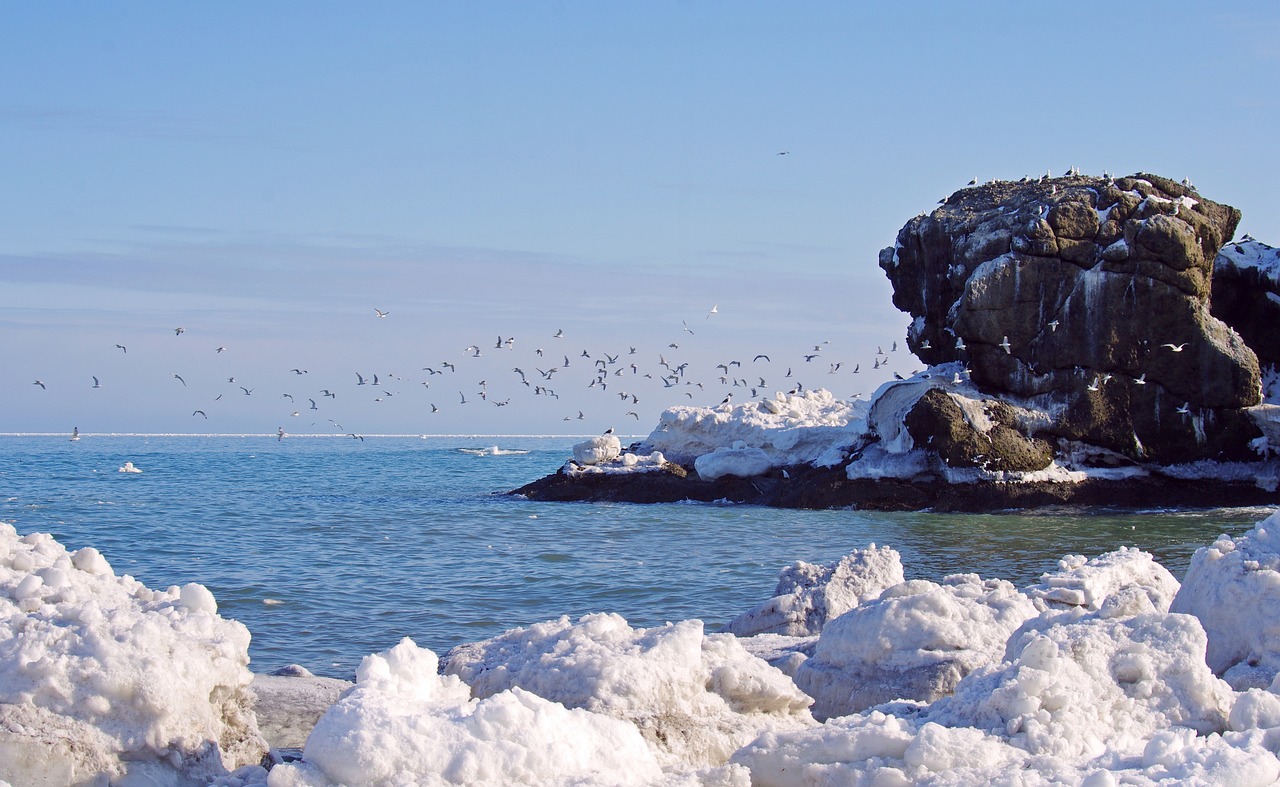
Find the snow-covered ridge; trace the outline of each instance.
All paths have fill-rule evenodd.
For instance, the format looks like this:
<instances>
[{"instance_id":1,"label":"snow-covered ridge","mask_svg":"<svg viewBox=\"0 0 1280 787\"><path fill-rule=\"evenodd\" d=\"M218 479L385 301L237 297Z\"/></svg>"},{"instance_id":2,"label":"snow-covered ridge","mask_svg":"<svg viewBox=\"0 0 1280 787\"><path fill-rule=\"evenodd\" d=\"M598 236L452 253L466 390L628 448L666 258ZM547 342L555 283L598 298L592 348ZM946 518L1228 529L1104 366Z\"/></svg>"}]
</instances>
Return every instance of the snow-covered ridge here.
<instances>
[{"instance_id":1,"label":"snow-covered ridge","mask_svg":"<svg viewBox=\"0 0 1280 787\"><path fill-rule=\"evenodd\" d=\"M1256 269L1264 280L1280 290L1280 249L1253 239L1247 239L1242 241L1228 244L1221 249L1214 261L1215 273L1224 267L1247 268Z\"/></svg>"}]
</instances>

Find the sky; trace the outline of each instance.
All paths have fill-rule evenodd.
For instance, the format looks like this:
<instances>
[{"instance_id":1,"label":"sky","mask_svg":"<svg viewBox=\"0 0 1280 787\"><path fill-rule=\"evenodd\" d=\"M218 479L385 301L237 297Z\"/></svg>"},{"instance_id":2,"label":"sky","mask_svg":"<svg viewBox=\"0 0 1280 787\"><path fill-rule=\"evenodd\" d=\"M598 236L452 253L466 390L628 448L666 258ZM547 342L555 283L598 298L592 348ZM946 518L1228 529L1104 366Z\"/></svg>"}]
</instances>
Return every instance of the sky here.
<instances>
[{"instance_id":1,"label":"sky","mask_svg":"<svg viewBox=\"0 0 1280 787\"><path fill-rule=\"evenodd\" d=\"M1242 209L1241 233L1280 243L1276 130L1280 125L1280 5L1270 2L1084 2L1067 4L662 2L644 3L22 3L7 7L0 39L0 364L0 433L24 432L460 434L648 434L666 407L742 401L800 387L865 398L893 375L923 367L904 350L907 316L896 311L877 256L907 221L974 179L1010 179L1079 167L1084 174L1149 172L1194 182L1201 195Z\"/></svg>"}]
</instances>

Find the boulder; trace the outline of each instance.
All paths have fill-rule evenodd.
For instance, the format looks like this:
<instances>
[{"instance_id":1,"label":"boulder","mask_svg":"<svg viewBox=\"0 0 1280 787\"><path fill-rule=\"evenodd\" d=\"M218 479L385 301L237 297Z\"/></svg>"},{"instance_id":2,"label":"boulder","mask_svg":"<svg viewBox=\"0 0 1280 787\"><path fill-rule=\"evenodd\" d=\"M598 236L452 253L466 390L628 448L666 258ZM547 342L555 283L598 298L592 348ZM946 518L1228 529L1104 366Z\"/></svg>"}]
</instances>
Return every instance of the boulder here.
<instances>
[{"instance_id":1,"label":"boulder","mask_svg":"<svg viewBox=\"0 0 1280 787\"><path fill-rule=\"evenodd\" d=\"M1212 283L1212 314L1236 330L1264 364L1280 365L1280 250L1255 240L1245 240L1224 246L1215 259Z\"/></svg>"},{"instance_id":2,"label":"boulder","mask_svg":"<svg viewBox=\"0 0 1280 787\"><path fill-rule=\"evenodd\" d=\"M879 261L894 287L894 304L914 316L906 341L913 352L930 365L959 360L969 366L971 379L983 392L1027 398L1060 416L1044 433L1105 447L1141 461L1178 462L1204 458L1250 459L1248 443L1259 434L1241 410L1261 402L1261 376L1257 356L1236 331L1215 316L1210 304L1213 260L1238 223L1239 210L1204 199L1190 187L1146 174L1117 179L1080 176L991 183L960 190L930 214L915 217L899 232L895 246L882 250ZM951 440L957 459L971 451Z\"/></svg>"}]
</instances>

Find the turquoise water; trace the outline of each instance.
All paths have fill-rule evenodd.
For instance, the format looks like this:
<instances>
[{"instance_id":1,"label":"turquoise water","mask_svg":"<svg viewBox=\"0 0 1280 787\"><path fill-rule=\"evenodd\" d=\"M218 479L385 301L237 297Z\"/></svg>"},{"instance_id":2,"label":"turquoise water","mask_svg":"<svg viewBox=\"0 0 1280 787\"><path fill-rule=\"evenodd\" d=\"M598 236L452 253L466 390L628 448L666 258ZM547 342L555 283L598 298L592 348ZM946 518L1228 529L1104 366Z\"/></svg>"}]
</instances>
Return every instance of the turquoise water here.
<instances>
[{"instance_id":1,"label":"turquoise water","mask_svg":"<svg viewBox=\"0 0 1280 787\"><path fill-rule=\"evenodd\" d=\"M532 622L599 611L617 612L639 627L698 617L713 631L772 594L778 569L796 560L826 563L872 542L899 550L908 577L932 579L967 571L1029 585L1065 554L1096 555L1123 545L1147 549L1180 578L1193 551L1223 533L1239 534L1270 512L1261 509L1128 513L1051 512L1034 515L889 514L846 511L791 511L734 506L537 503L499 494L554 471L569 455L573 440L561 438L288 437L86 436L74 443L63 436L0 436L0 517L21 532L48 531L71 550L94 545L120 574L129 573L153 588L198 581L213 590L223 616L241 620L252 632L251 667L260 672L297 662L320 674L349 678L363 655L390 647L406 635L438 652ZM458 450L495 445L529 453L481 457ZM117 472L125 460L144 470L140 475Z\"/></svg>"}]
</instances>

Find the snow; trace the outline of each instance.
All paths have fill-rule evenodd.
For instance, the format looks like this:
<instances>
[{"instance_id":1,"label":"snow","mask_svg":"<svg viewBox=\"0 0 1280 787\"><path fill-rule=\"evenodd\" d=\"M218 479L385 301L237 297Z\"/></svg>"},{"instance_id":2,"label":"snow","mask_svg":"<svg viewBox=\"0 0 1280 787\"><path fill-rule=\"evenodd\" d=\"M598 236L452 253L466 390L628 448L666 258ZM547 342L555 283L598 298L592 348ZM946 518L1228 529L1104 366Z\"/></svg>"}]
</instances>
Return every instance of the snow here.
<instances>
[{"instance_id":1,"label":"snow","mask_svg":"<svg viewBox=\"0 0 1280 787\"><path fill-rule=\"evenodd\" d=\"M923 580L906 581L885 589L875 601L860 605L824 626L812 657L798 667L796 685L816 699L813 711L817 719L845 715L897 698L932 701L949 692L960 678L978 667L997 661L1010 634L1038 611L1033 602L1004 580L982 580L975 574L946 576L941 584Z\"/></svg>"},{"instance_id":2,"label":"snow","mask_svg":"<svg viewBox=\"0 0 1280 787\"><path fill-rule=\"evenodd\" d=\"M451 650L442 673L437 655L406 640L361 662L354 686L307 677L259 676L259 713L277 741L306 739L302 761L258 767L264 750L248 689L247 630L216 615L216 599L197 583L156 592L115 573L92 547L69 553L46 533L23 536L0 524L0 781L16 785L94 783L299 787L346 785L548 784L757 785L1273 783L1280 773L1280 511L1237 538L1224 535L1197 552L1181 586L1150 554L1128 547L1090 558L1069 554L1029 588L965 573L934 582L905 579L897 552L872 545L825 567L799 562L782 570L774 597L730 624L743 635L707 633L699 620L636 629L615 613L543 622ZM308 732L298 719L332 702Z\"/></svg>"},{"instance_id":3,"label":"snow","mask_svg":"<svg viewBox=\"0 0 1280 787\"><path fill-rule=\"evenodd\" d=\"M11 525L0 523L0 778L16 785L90 782L98 773L113 779L152 779L159 783L208 783L243 765L257 764L267 749L253 718L248 665L249 632L239 623L218 618L213 594L198 584L153 591L127 575L117 577L99 551L89 547L70 553L49 535L37 532L20 538Z\"/></svg>"},{"instance_id":4,"label":"snow","mask_svg":"<svg viewBox=\"0 0 1280 787\"><path fill-rule=\"evenodd\" d=\"M640 783L655 781L662 774L658 764L634 725L583 709L570 709L517 687L473 701L470 690L457 677L437 675L437 655L406 638L389 650L365 657L358 670L356 685L324 714L307 740L303 762L278 765L270 774L271 787L327 787L337 785L465 784L470 785L550 784L607 784L626 774Z\"/></svg>"},{"instance_id":5,"label":"snow","mask_svg":"<svg viewBox=\"0 0 1280 787\"><path fill-rule=\"evenodd\" d=\"M884 589L903 582L903 571L899 553L888 547L877 547L873 544L864 550L855 550L834 564L819 565L798 561L780 572L774 596L754 609L739 616L729 623L728 630L741 638L764 633L773 633L793 637L805 637L819 634L827 621L838 617L860 604L877 598Z\"/></svg>"},{"instance_id":6,"label":"snow","mask_svg":"<svg viewBox=\"0 0 1280 787\"><path fill-rule=\"evenodd\" d=\"M849 449L865 436L867 403L841 401L827 390L817 389L798 393L777 393L771 398L734 405L726 404L712 408L688 406L670 408L661 414L658 427L639 445L638 450L660 451L672 461L687 465L719 448L730 448L738 443L762 451L774 466L793 464L836 465L845 458Z\"/></svg>"},{"instance_id":7,"label":"snow","mask_svg":"<svg viewBox=\"0 0 1280 787\"><path fill-rule=\"evenodd\" d=\"M583 442L575 444L572 449L575 462L581 465L596 465L616 459L621 454L621 445L619 439L611 434L606 436L595 437Z\"/></svg>"},{"instance_id":8,"label":"snow","mask_svg":"<svg viewBox=\"0 0 1280 787\"><path fill-rule=\"evenodd\" d=\"M1254 240L1246 240L1225 245L1219 252L1214 262L1215 271L1228 267L1257 269L1263 280L1280 290L1280 250L1267 244Z\"/></svg>"},{"instance_id":9,"label":"snow","mask_svg":"<svg viewBox=\"0 0 1280 787\"><path fill-rule=\"evenodd\" d=\"M710 453L698 457L693 464L700 477L706 480L715 480L724 476L749 477L760 475L771 469L772 461L769 455L762 449L746 445L745 441L737 441L730 447L719 447Z\"/></svg>"},{"instance_id":10,"label":"snow","mask_svg":"<svg viewBox=\"0 0 1280 787\"><path fill-rule=\"evenodd\" d=\"M765 730L795 730L815 723L807 710L811 701L783 674L747 652L733 635L705 635L701 621L692 620L648 629L633 629L617 614L593 614L571 623L567 617L510 631L493 639L456 648L448 654L445 673L464 679L476 697L489 697L519 687L572 708L583 709L633 723L653 748L655 757L665 765L692 764L700 767L723 764L730 754Z\"/></svg>"}]
</instances>

